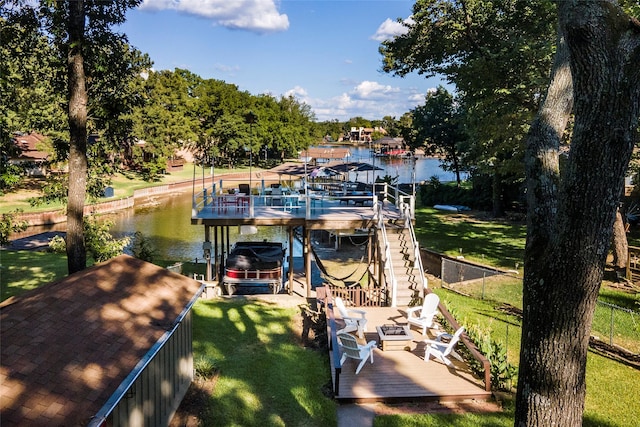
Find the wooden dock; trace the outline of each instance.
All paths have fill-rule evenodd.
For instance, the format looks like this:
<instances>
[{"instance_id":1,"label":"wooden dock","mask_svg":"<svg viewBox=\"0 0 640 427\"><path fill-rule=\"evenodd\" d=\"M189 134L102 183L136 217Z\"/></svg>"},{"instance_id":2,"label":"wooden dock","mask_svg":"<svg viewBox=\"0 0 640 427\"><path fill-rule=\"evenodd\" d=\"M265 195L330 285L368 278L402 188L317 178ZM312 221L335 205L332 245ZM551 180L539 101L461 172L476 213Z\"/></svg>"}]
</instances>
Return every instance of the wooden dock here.
<instances>
[{"instance_id":1,"label":"wooden dock","mask_svg":"<svg viewBox=\"0 0 640 427\"><path fill-rule=\"evenodd\" d=\"M459 401L472 399L489 401L492 397L491 392L486 391L483 380L472 372L469 366L452 358L453 366L449 367L437 360L424 361L424 351L425 345L422 340L435 338L429 332L424 337L415 328L411 328L412 338L409 345L411 350L382 351L375 327L387 324L406 324L406 307L374 307L368 308L357 307L366 311L368 322L364 341L375 340L379 345L374 351L374 364L367 362L358 375L354 375L358 360L346 359L339 376L339 386L336 400L343 402L391 402L414 401ZM329 351L331 360L332 376L335 386L336 376L333 352ZM336 321L340 328L343 324L335 308Z\"/></svg>"}]
</instances>

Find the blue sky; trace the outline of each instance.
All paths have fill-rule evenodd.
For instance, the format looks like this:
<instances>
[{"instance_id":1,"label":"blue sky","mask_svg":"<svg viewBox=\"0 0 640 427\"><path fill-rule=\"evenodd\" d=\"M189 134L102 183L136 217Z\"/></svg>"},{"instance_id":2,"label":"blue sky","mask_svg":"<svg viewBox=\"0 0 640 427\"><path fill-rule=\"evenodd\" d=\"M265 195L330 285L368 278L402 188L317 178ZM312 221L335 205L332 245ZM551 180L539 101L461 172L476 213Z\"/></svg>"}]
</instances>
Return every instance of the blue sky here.
<instances>
[{"instance_id":1,"label":"blue sky","mask_svg":"<svg viewBox=\"0 0 640 427\"><path fill-rule=\"evenodd\" d=\"M437 78L428 79L417 74L401 78L381 72L382 58L378 51L380 40L390 37L401 27L394 21L409 18L414 1L404 0L144 0L140 8L128 12L126 24L121 27L132 45L151 56L156 70L185 68L202 77L223 80L255 95L268 93L276 97L292 94L300 101L308 104L319 121L336 119L343 121L358 116L376 120L390 115L396 118L423 102L427 91L445 83Z\"/></svg>"}]
</instances>

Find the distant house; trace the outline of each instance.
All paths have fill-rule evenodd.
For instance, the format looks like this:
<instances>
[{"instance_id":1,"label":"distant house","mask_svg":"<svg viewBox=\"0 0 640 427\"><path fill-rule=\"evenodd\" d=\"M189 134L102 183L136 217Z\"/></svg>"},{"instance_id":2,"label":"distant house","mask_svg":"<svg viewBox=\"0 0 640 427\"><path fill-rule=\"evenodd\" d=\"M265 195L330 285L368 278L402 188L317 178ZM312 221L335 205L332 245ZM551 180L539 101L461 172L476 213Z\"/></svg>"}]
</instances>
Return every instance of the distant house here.
<instances>
[{"instance_id":1,"label":"distant house","mask_svg":"<svg viewBox=\"0 0 640 427\"><path fill-rule=\"evenodd\" d=\"M387 133L385 129L381 127L368 128L362 127L351 127L349 137L350 135L349 141L354 142L365 143L372 142L372 134L375 132L382 134L386 134Z\"/></svg>"},{"instance_id":2,"label":"distant house","mask_svg":"<svg viewBox=\"0 0 640 427\"><path fill-rule=\"evenodd\" d=\"M14 149L9 158L9 163L21 166L25 168L25 173L29 176L47 176L47 165L50 157L50 153L39 149L44 143L46 137L38 133L32 132L28 134L20 133L14 133L13 141Z\"/></svg>"},{"instance_id":3,"label":"distant house","mask_svg":"<svg viewBox=\"0 0 640 427\"><path fill-rule=\"evenodd\" d=\"M19 296L11 298L0 304L0 391L0 423L3 427L20 425L43 426L109 425L118 426L168 425L193 378L193 365L191 327L191 309L203 289L199 282L125 254Z\"/></svg>"}]
</instances>

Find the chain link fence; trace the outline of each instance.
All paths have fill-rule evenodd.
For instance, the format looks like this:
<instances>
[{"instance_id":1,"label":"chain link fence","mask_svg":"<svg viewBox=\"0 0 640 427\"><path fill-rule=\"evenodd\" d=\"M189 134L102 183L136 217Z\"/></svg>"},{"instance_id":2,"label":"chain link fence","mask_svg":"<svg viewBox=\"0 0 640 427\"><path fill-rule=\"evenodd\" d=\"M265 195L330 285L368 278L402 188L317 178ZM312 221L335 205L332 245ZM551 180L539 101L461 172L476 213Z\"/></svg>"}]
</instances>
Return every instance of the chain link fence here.
<instances>
[{"instance_id":1,"label":"chain link fence","mask_svg":"<svg viewBox=\"0 0 640 427\"><path fill-rule=\"evenodd\" d=\"M517 315L522 308L522 278L513 273L508 273L459 261L443 258L441 266L441 273L442 287L476 299L484 299L498 302L503 305L502 310L512 310ZM599 300L596 306L592 328L591 335L604 343L622 348L635 355L640 355L640 313Z\"/></svg>"}]
</instances>

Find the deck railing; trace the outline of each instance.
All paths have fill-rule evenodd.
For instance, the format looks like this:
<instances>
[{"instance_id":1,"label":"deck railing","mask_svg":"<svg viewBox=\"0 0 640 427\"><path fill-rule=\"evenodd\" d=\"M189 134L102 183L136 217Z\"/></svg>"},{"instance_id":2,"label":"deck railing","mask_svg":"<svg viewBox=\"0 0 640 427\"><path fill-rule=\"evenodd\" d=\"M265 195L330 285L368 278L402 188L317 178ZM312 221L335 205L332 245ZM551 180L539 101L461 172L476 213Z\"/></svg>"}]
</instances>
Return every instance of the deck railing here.
<instances>
[{"instance_id":1,"label":"deck railing","mask_svg":"<svg viewBox=\"0 0 640 427\"><path fill-rule=\"evenodd\" d=\"M331 294L337 297L341 297L345 301L351 302L354 306L363 307L387 307L389 304L389 293L387 287L372 287L368 288L352 287L343 287L332 285L327 285L331 290Z\"/></svg>"},{"instance_id":2,"label":"deck railing","mask_svg":"<svg viewBox=\"0 0 640 427\"><path fill-rule=\"evenodd\" d=\"M478 361L482 365L484 373L484 377L485 391L490 392L491 390L491 366L489 360L480 352L476 346L468 337L466 333L463 333L460 337L460 342L465 345L472 357ZM438 308L442 315L454 332L459 329L461 325L460 325L453 316L446 308L442 302L439 302ZM432 292L426 288L425 295Z\"/></svg>"},{"instance_id":3,"label":"deck railing","mask_svg":"<svg viewBox=\"0 0 640 427\"><path fill-rule=\"evenodd\" d=\"M337 397L339 394L339 385L341 370L340 360L341 356L337 339L337 325L333 310L333 301L334 295L331 288L325 286L316 288L317 302L323 305L327 322L327 337L329 349L332 353L334 369L335 371L334 392ZM460 341L468 350L472 357L478 361L483 368L484 372L484 377L485 391L491 392L491 366L489 360L481 353L473 342L468 337L464 332L460 337ZM442 315L446 321L453 330L459 329L460 325L444 305L441 301L438 307ZM427 294L432 291L426 290Z\"/></svg>"},{"instance_id":4,"label":"deck railing","mask_svg":"<svg viewBox=\"0 0 640 427\"><path fill-rule=\"evenodd\" d=\"M335 376L334 381L334 393L337 397L339 394L339 388L341 369L340 359L341 359L337 336L337 326L333 308L333 296L330 289L327 287L318 287L316 290L316 295L318 304L322 304L326 318L328 347L332 353Z\"/></svg>"},{"instance_id":5,"label":"deck railing","mask_svg":"<svg viewBox=\"0 0 640 427\"><path fill-rule=\"evenodd\" d=\"M260 209L266 209L286 212L293 217L312 218L316 212L328 213L335 211L341 213L350 211L361 214L363 208L369 208L372 216L378 202L391 203L398 208L404 203L411 207L411 215L413 215L414 197L386 183L377 183L370 187L374 191L352 191L356 183L342 182L321 182L301 188L287 187L281 187L283 194L275 194L273 188L266 186L264 180L252 188L247 188L246 180L235 179L213 181L210 186L197 191L193 187L192 206L192 217L197 217L199 213L204 212L208 209L214 211L227 212L232 211L246 217L253 218L260 213ZM240 192L241 185L245 193Z\"/></svg>"},{"instance_id":6,"label":"deck railing","mask_svg":"<svg viewBox=\"0 0 640 427\"><path fill-rule=\"evenodd\" d=\"M414 256L415 262L419 268L420 284L422 288L422 292L424 293L428 286L427 278L426 277L423 264L418 242L416 237L415 232L412 221L410 216L411 212L411 207L405 203L403 203L402 208L403 216L405 219L405 228L409 229L410 237L414 251Z\"/></svg>"},{"instance_id":7,"label":"deck railing","mask_svg":"<svg viewBox=\"0 0 640 427\"><path fill-rule=\"evenodd\" d=\"M391 306L395 308L397 301L397 281L394 272L391 253L390 244L387 237L383 212L381 204L376 204L376 211L377 227L380 233L381 239L380 244L382 245L384 258L382 259L385 279L385 283L390 283L391 287Z\"/></svg>"}]
</instances>

